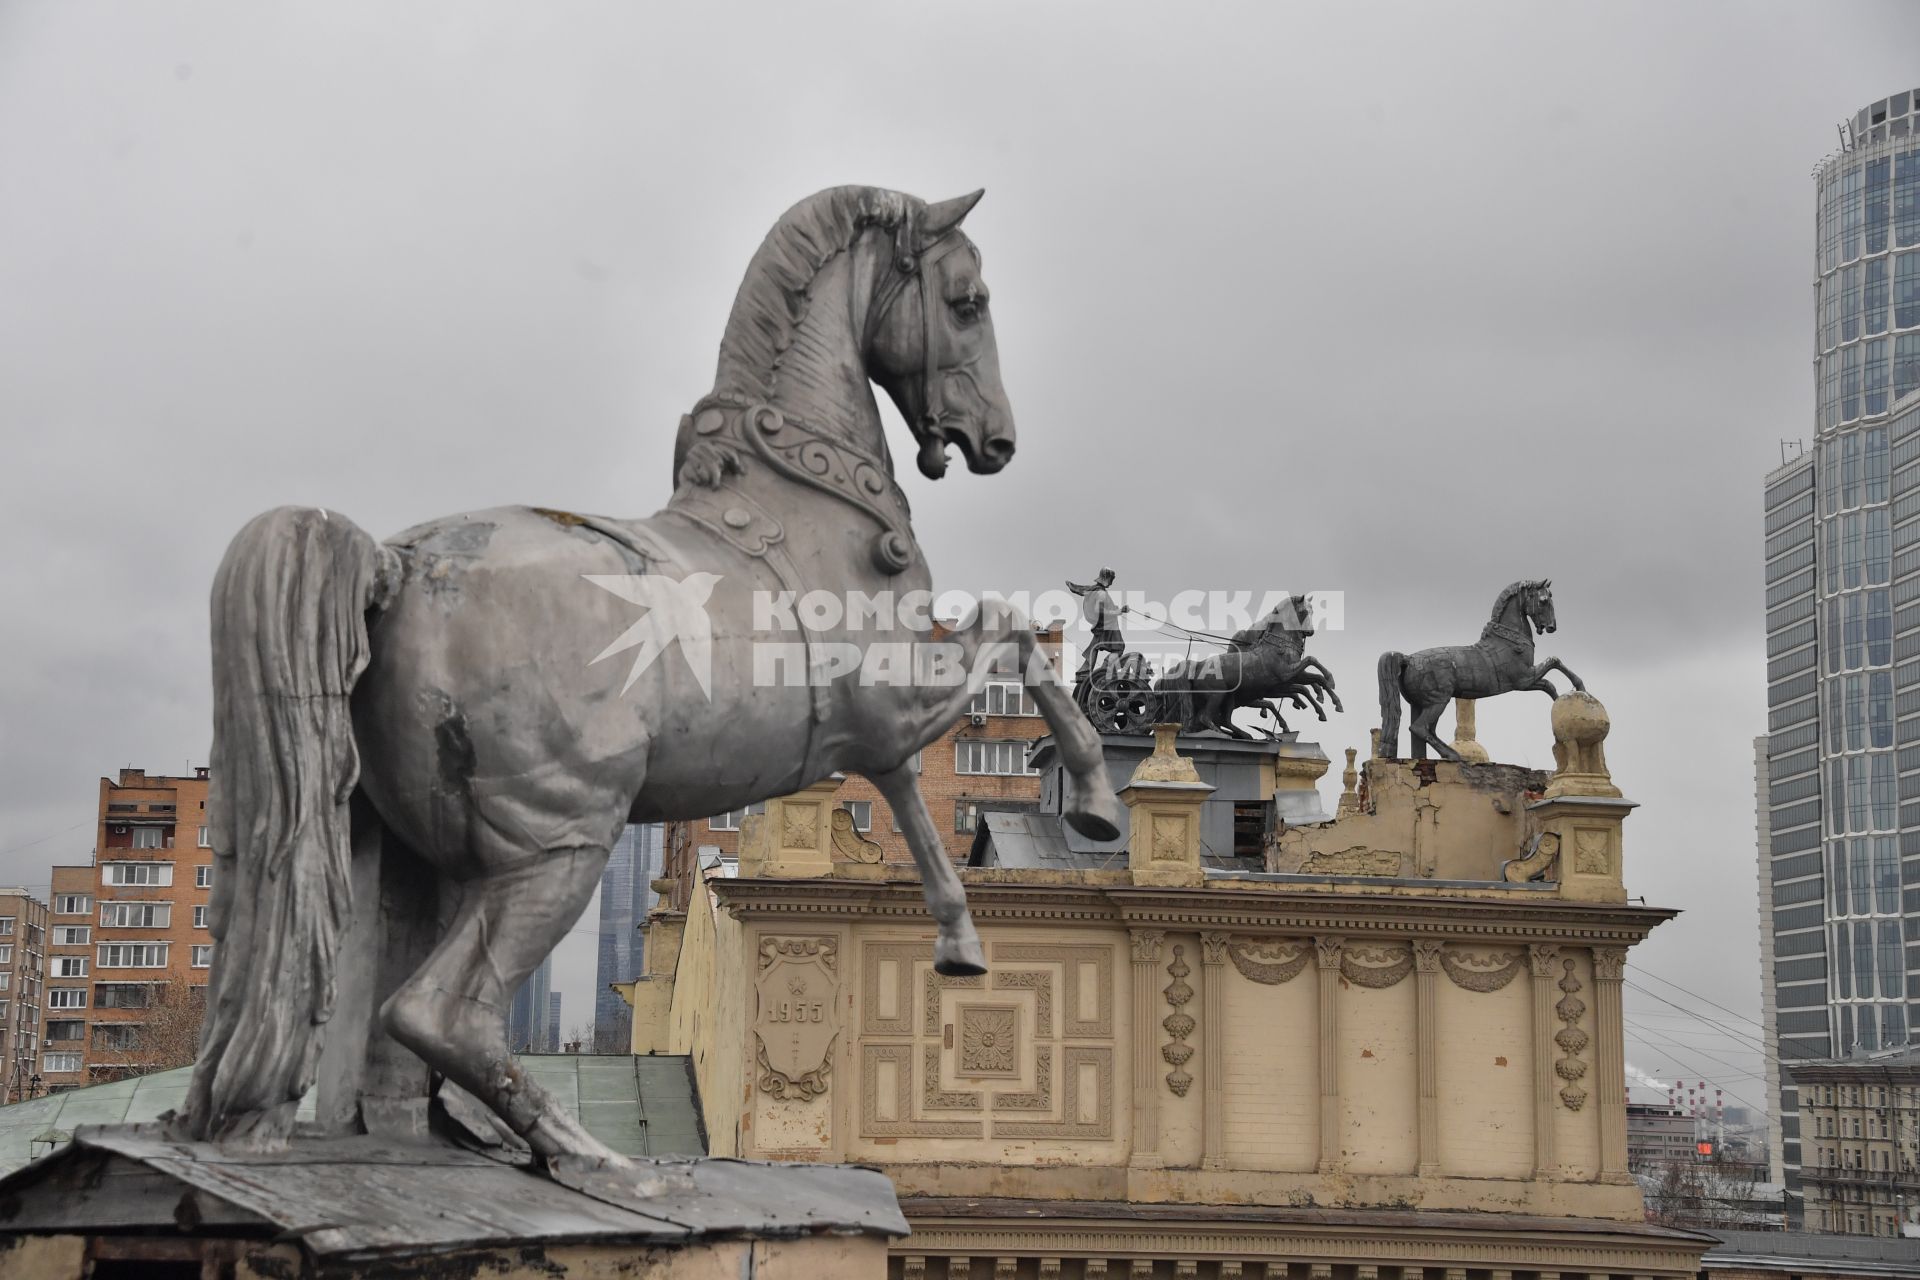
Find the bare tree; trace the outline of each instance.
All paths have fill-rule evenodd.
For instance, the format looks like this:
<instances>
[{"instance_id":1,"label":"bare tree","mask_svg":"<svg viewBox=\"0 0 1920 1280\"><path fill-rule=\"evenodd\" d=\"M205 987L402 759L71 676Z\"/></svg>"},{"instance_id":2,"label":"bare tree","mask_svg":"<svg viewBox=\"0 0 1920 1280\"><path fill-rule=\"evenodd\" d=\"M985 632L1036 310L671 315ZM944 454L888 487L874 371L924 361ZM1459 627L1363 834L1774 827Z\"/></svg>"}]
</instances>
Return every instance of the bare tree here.
<instances>
[{"instance_id":1,"label":"bare tree","mask_svg":"<svg viewBox=\"0 0 1920 1280\"><path fill-rule=\"evenodd\" d=\"M1647 1218L1664 1226L1684 1228L1725 1229L1768 1229L1780 1226L1781 1206L1764 1198L1750 1174L1717 1156L1705 1160L1668 1162L1649 1171L1651 1186L1644 1182Z\"/></svg>"},{"instance_id":2,"label":"bare tree","mask_svg":"<svg viewBox=\"0 0 1920 1280\"><path fill-rule=\"evenodd\" d=\"M597 1019L593 1025L592 1052L597 1054L624 1055L631 1053L631 1009L622 1004L614 1017L606 1019Z\"/></svg>"},{"instance_id":3,"label":"bare tree","mask_svg":"<svg viewBox=\"0 0 1920 1280\"><path fill-rule=\"evenodd\" d=\"M147 1005L128 1011L132 1016L125 1022L94 1021L92 1031L93 1039L88 1056L89 1066L100 1070L106 1079L126 1078L191 1065L197 1056L205 1007L204 988L173 981L147 986Z\"/></svg>"}]
</instances>

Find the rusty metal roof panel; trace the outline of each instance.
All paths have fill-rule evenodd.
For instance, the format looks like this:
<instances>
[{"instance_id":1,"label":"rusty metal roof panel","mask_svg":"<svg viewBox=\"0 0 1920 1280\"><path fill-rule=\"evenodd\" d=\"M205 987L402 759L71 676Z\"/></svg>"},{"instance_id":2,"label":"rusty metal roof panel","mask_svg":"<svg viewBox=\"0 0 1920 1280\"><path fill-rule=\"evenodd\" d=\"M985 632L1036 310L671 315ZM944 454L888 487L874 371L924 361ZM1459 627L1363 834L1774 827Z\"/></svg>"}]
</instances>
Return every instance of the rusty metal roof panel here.
<instances>
[{"instance_id":1,"label":"rusty metal roof panel","mask_svg":"<svg viewBox=\"0 0 1920 1280\"><path fill-rule=\"evenodd\" d=\"M288 1150L261 1153L174 1140L156 1126L79 1129L70 1147L0 1180L0 1200L9 1210L0 1232L69 1231L179 1222L183 1186L211 1198L191 1216L209 1224L259 1220L300 1241L316 1256L378 1255L516 1243L610 1241L661 1244L706 1237L795 1235L822 1232L899 1235L907 1231L890 1183L877 1171L844 1166L774 1166L734 1160L637 1161L635 1172L563 1169L551 1176L443 1141L398 1141L366 1136L300 1139Z\"/></svg>"}]
</instances>

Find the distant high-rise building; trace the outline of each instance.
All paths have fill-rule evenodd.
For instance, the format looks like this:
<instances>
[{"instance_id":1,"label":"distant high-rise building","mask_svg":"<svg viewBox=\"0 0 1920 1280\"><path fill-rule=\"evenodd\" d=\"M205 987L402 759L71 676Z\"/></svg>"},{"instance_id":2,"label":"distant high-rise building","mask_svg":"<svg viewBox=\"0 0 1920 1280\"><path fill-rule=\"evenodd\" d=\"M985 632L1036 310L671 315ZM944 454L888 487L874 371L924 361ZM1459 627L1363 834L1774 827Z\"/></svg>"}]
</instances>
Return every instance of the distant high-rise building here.
<instances>
[{"instance_id":1,"label":"distant high-rise building","mask_svg":"<svg viewBox=\"0 0 1920 1280\"><path fill-rule=\"evenodd\" d=\"M138 768L121 768L115 778L100 778L92 863L52 867L39 1071L44 1089L58 1091L113 1078L180 1066L194 1060L215 945L208 925L215 860L207 811L208 768L196 767L189 776L150 775Z\"/></svg>"},{"instance_id":2,"label":"distant high-rise building","mask_svg":"<svg viewBox=\"0 0 1920 1280\"><path fill-rule=\"evenodd\" d=\"M551 991L548 995L547 1014L545 1026L545 1042L542 1047L544 1052L558 1052L563 1048L562 1035L562 1006L563 992Z\"/></svg>"},{"instance_id":3,"label":"distant high-rise building","mask_svg":"<svg viewBox=\"0 0 1920 1280\"><path fill-rule=\"evenodd\" d=\"M1920 233L1920 89L1876 101L1841 126L1842 147L1816 168L1815 423L1812 449L1782 464L1764 482L1769 724L1762 778L1763 943L1771 946L1767 1035L1778 1068L1779 1150L1795 1218L1804 1151L1794 1064L1907 1044L1920 1009L1920 947L1909 956L1903 935L1920 938L1920 464Z\"/></svg>"},{"instance_id":4,"label":"distant high-rise building","mask_svg":"<svg viewBox=\"0 0 1920 1280\"><path fill-rule=\"evenodd\" d=\"M511 1052L548 1052L547 1036L552 974L552 956L548 955L515 993L510 1006L508 1022L508 1045Z\"/></svg>"},{"instance_id":5,"label":"distant high-rise building","mask_svg":"<svg viewBox=\"0 0 1920 1280\"><path fill-rule=\"evenodd\" d=\"M627 1026L628 1007L610 985L636 978L644 969L643 940L638 929L657 900L650 883L662 873L663 830L660 824L628 824L615 844L601 881L598 950L593 1014L597 1041L613 1028Z\"/></svg>"},{"instance_id":6,"label":"distant high-rise building","mask_svg":"<svg viewBox=\"0 0 1920 1280\"><path fill-rule=\"evenodd\" d=\"M42 986L48 922L48 907L23 888L0 888L0 1103L14 1102L37 1096L41 1088L34 1083L40 1080L35 1056L41 1029Z\"/></svg>"}]
</instances>

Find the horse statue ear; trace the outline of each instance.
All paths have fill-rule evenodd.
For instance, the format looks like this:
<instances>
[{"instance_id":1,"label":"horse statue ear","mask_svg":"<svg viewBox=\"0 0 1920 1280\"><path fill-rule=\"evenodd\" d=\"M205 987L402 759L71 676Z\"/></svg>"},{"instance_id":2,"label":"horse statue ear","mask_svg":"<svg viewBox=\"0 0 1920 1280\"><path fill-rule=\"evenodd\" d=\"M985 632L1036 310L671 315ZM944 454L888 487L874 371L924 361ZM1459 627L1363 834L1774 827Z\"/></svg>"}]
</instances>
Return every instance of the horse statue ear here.
<instances>
[{"instance_id":1,"label":"horse statue ear","mask_svg":"<svg viewBox=\"0 0 1920 1280\"><path fill-rule=\"evenodd\" d=\"M970 194L928 205L923 216L923 233L925 241L929 243L957 227L984 195L984 189L979 189Z\"/></svg>"}]
</instances>

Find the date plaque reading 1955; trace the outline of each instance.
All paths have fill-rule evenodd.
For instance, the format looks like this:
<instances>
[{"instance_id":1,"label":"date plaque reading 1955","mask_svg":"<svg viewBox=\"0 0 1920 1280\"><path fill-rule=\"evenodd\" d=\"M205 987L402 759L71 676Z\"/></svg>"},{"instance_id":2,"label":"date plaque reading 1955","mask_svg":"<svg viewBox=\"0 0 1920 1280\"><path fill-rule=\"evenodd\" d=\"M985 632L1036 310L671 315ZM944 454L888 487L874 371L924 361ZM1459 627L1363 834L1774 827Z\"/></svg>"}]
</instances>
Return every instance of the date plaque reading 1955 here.
<instances>
[{"instance_id":1,"label":"date plaque reading 1955","mask_svg":"<svg viewBox=\"0 0 1920 1280\"><path fill-rule=\"evenodd\" d=\"M775 1098L809 1100L825 1092L831 1067L831 1051L837 1032L838 940L830 936L769 937L760 939L754 1029L759 1041L760 1088Z\"/></svg>"}]
</instances>

